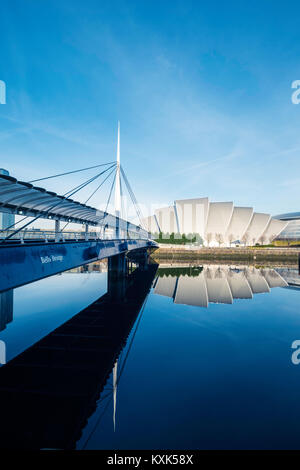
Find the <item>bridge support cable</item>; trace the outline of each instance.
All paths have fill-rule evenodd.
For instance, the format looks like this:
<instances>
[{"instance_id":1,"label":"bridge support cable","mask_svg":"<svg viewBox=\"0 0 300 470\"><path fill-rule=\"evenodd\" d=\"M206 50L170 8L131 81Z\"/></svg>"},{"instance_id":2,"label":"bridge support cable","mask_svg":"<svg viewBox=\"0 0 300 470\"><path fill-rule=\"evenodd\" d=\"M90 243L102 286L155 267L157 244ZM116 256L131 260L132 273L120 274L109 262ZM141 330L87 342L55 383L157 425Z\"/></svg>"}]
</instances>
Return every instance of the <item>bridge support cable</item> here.
<instances>
[{"instance_id":1,"label":"bridge support cable","mask_svg":"<svg viewBox=\"0 0 300 470\"><path fill-rule=\"evenodd\" d=\"M112 173L116 171L116 168L114 167L107 177L102 181L89 197L85 202L86 205L87 203L96 193L107 180L108 180Z\"/></svg>"},{"instance_id":2,"label":"bridge support cable","mask_svg":"<svg viewBox=\"0 0 300 470\"><path fill-rule=\"evenodd\" d=\"M112 184L111 186L109 195L107 201L106 207L104 213L104 215L102 219L101 226L103 226L103 237L105 233L105 231L106 226L103 224L105 224L105 220L108 214L108 209L112 194L114 186L115 186L116 176L116 171L115 173Z\"/></svg>"},{"instance_id":3,"label":"bridge support cable","mask_svg":"<svg viewBox=\"0 0 300 470\"><path fill-rule=\"evenodd\" d=\"M82 189L97 179L111 169L115 167L115 163L114 162L111 166L100 173L90 178L89 180L85 181L76 187L68 191L64 194L62 195L65 197L69 197L72 195L68 195L69 193L74 191L75 189L79 188L78 190Z\"/></svg>"},{"instance_id":4,"label":"bridge support cable","mask_svg":"<svg viewBox=\"0 0 300 470\"><path fill-rule=\"evenodd\" d=\"M97 192L109 178L116 170L116 165L113 165L113 169L112 170L98 186L92 193L85 201L84 204L88 204L87 203ZM67 222L61 231L63 232L70 222ZM111 193L112 191L112 187L111 187L109 199L110 200ZM105 213L107 212L107 208L105 212ZM113 183L114 185L114 181L113 179ZM108 171L107 169L106 171Z\"/></svg>"},{"instance_id":5,"label":"bridge support cable","mask_svg":"<svg viewBox=\"0 0 300 470\"><path fill-rule=\"evenodd\" d=\"M103 219L105 219L108 213L107 210L108 212L108 208L111 198L113 189L115 185L116 177L116 171L114 177L114 178L111 186L109 195L106 206L104 213L104 215Z\"/></svg>"},{"instance_id":6,"label":"bridge support cable","mask_svg":"<svg viewBox=\"0 0 300 470\"><path fill-rule=\"evenodd\" d=\"M142 213L139 206L138 202L133 191L131 187L124 171L122 167L121 169L122 175L126 185L127 189L135 208L139 219L142 226Z\"/></svg>"},{"instance_id":7,"label":"bridge support cable","mask_svg":"<svg viewBox=\"0 0 300 470\"><path fill-rule=\"evenodd\" d=\"M144 228L143 225L142 218L143 220L143 215L139 206L138 202L130 185L122 166L119 168L121 169L121 173L125 182L128 192L135 208L141 227Z\"/></svg>"},{"instance_id":8,"label":"bridge support cable","mask_svg":"<svg viewBox=\"0 0 300 470\"><path fill-rule=\"evenodd\" d=\"M122 180L120 177L120 185L121 203L121 211L122 217L127 219L127 217L125 213L124 201L123 194L124 194L123 189ZM131 238L127 229L126 231L126 238Z\"/></svg>"},{"instance_id":9,"label":"bridge support cable","mask_svg":"<svg viewBox=\"0 0 300 470\"><path fill-rule=\"evenodd\" d=\"M65 200L70 198L75 194L85 187L98 178L103 174L108 171L115 166L115 163L112 165L107 169L101 172L92 178L91 178L84 183L83 183L75 188L72 192L68 191L66 194L70 193L69 195L57 203L53 205L48 209L41 214L40 214L24 225L20 228L16 230L11 234L4 238L0 243L4 243L7 240L11 238L18 233L28 226L48 213L56 207L65 202Z\"/></svg>"},{"instance_id":10,"label":"bridge support cable","mask_svg":"<svg viewBox=\"0 0 300 470\"><path fill-rule=\"evenodd\" d=\"M134 340L142 319L147 302L148 301L149 293L148 293L145 299L137 319L136 324L129 343L127 349L120 371L116 380L115 386L106 394L98 399L96 402L97 406L107 398L110 398L106 403L105 407L100 412L95 424L91 430L85 441L82 446L81 450L85 450L91 438L94 434L102 419L108 407L112 403L113 397L113 393L115 389L119 384L121 378L123 374L129 355L131 351ZM124 347L120 353L119 357L115 360L118 362L122 360L124 355Z\"/></svg>"},{"instance_id":11,"label":"bridge support cable","mask_svg":"<svg viewBox=\"0 0 300 470\"><path fill-rule=\"evenodd\" d=\"M93 166L80 169L74 170L67 172L59 174L49 176L33 180L29 181L29 183L33 183L45 180L63 176L80 172L85 171L92 169L98 168L104 166L113 164L115 162L109 162L107 163L101 164Z\"/></svg>"},{"instance_id":12,"label":"bridge support cable","mask_svg":"<svg viewBox=\"0 0 300 470\"><path fill-rule=\"evenodd\" d=\"M108 212L108 208L111 198L114 186L115 186L116 178L117 174L116 172L116 168L114 168L115 173L114 176L112 184L110 190L106 205L105 212L104 210L104 215L101 220L100 218L101 223L98 225L100 226L104 225L105 221L106 216L107 218Z\"/></svg>"}]
</instances>

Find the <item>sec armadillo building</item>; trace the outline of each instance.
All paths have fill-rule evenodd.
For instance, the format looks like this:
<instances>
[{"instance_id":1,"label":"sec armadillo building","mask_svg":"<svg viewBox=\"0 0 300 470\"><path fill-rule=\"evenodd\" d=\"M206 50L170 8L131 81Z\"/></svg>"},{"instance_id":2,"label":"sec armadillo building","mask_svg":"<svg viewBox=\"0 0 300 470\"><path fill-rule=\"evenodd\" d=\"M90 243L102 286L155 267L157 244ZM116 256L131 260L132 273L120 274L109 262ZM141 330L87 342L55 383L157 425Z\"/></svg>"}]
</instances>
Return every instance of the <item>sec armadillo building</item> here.
<instances>
[{"instance_id":1,"label":"sec armadillo building","mask_svg":"<svg viewBox=\"0 0 300 470\"><path fill-rule=\"evenodd\" d=\"M253 245L257 243L264 244L270 242L278 236L288 225L288 221L272 218L270 214L266 213L254 212L253 207L244 207L234 206L233 202L212 202L206 197L193 199L176 200L173 205L157 209L154 214L144 219L144 225L147 230L152 233L160 232L165 235L173 233L179 237L184 234L188 236L192 234L198 234L201 238L206 246L230 246L234 244Z\"/></svg>"}]
</instances>

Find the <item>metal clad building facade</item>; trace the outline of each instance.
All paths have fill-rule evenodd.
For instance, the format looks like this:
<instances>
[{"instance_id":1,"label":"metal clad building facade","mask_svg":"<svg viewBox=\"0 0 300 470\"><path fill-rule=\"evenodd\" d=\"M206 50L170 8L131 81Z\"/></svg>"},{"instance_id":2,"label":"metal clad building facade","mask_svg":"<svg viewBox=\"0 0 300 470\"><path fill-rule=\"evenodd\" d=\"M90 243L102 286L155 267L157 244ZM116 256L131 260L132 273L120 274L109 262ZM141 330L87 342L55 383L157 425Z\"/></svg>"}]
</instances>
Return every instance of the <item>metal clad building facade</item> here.
<instances>
[{"instance_id":1,"label":"metal clad building facade","mask_svg":"<svg viewBox=\"0 0 300 470\"><path fill-rule=\"evenodd\" d=\"M14 225L15 221L15 217L13 214L6 212L0 212L0 230L4 230ZM0 168L0 174L4 175L9 176L9 172L6 170L2 168Z\"/></svg>"},{"instance_id":2,"label":"metal clad building facade","mask_svg":"<svg viewBox=\"0 0 300 470\"><path fill-rule=\"evenodd\" d=\"M292 213L282 214L274 217L275 220L279 222L284 222L287 224L285 228L280 234L278 238L282 239L291 240L300 240L300 212L294 212Z\"/></svg>"}]
</instances>

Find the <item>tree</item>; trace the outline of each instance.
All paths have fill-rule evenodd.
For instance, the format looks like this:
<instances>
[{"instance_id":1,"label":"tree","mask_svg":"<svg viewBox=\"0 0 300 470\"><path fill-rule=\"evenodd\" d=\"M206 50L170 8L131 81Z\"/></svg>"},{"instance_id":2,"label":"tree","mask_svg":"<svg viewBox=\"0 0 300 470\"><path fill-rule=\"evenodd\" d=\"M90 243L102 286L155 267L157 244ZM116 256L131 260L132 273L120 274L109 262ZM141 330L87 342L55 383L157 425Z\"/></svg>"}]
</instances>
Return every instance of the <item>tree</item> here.
<instances>
[{"instance_id":1,"label":"tree","mask_svg":"<svg viewBox=\"0 0 300 470\"><path fill-rule=\"evenodd\" d=\"M224 239L222 234L220 233L216 233L215 235L215 239L219 245L220 248L220 245L224 243Z\"/></svg>"},{"instance_id":2,"label":"tree","mask_svg":"<svg viewBox=\"0 0 300 470\"><path fill-rule=\"evenodd\" d=\"M205 274L206 278L211 280L212 278L212 272L210 268L208 267L206 270Z\"/></svg>"},{"instance_id":3,"label":"tree","mask_svg":"<svg viewBox=\"0 0 300 470\"><path fill-rule=\"evenodd\" d=\"M218 268L215 272L215 279L221 279L223 276L222 271L220 267L218 267Z\"/></svg>"},{"instance_id":4,"label":"tree","mask_svg":"<svg viewBox=\"0 0 300 470\"><path fill-rule=\"evenodd\" d=\"M212 232L211 234L210 232L206 234L205 238L208 245L209 246L212 240Z\"/></svg>"},{"instance_id":5,"label":"tree","mask_svg":"<svg viewBox=\"0 0 300 470\"><path fill-rule=\"evenodd\" d=\"M262 234L259 239L259 240L262 246L263 244L264 246L266 239L266 238L264 234Z\"/></svg>"},{"instance_id":6,"label":"tree","mask_svg":"<svg viewBox=\"0 0 300 470\"><path fill-rule=\"evenodd\" d=\"M233 235L232 233L228 235L228 239L231 247L232 242L236 239L235 238L234 233Z\"/></svg>"},{"instance_id":7,"label":"tree","mask_svg":"<svg viewBox=\"0 0 300 470\"><path fill-rule=\"evenodd\" d=\"M200 235L199 233L195 233L195 242L199 244L199 245L203 245L203 239Z\"/></svg>"},{"instance_id":8,"label":"tree","mask_svg":"<svg viewBox=\"0 0 300 470\"><path fill-rule=\"evenodd\" d=\"M241 240L244 244L246 246L248 244L249 240L249 235L247 231L243 236Z\"/></svg>"},{"instance_id":9,"label":"tree","mask_svg":"<svg viewBox=\"0 0 300 470\"><path fill-rule=\"evenodd\" d=\"M194 234L192 233L188 233L186 236L187 241L191 243L193 243L195 240Z\"/></svg>"}]
</instances>

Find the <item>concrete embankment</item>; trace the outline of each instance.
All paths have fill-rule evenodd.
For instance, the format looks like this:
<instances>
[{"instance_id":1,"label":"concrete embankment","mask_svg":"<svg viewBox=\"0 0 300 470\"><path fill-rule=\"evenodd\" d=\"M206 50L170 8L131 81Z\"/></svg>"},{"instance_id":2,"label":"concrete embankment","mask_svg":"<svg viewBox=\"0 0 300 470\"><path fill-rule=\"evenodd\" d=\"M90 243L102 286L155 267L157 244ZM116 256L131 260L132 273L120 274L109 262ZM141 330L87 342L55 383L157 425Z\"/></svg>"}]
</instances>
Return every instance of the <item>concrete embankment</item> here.
<instances>
[{"instance_id":1,"label":"concrete embankment","mask_svg":"<svg viewBox=\"0 0 300 470\"><path fill-rule=\"evenodd\" d=\"M242 261L250 263L267 262L267 261L280 262L298 263L298 257L300 253L300 248L278 248L276 247L268 248L202 248L196 249L192 247L168 245L161 246L154 252L152 257L158 262L169 261L236 261Z\"/></svg>"}]
</instances>

